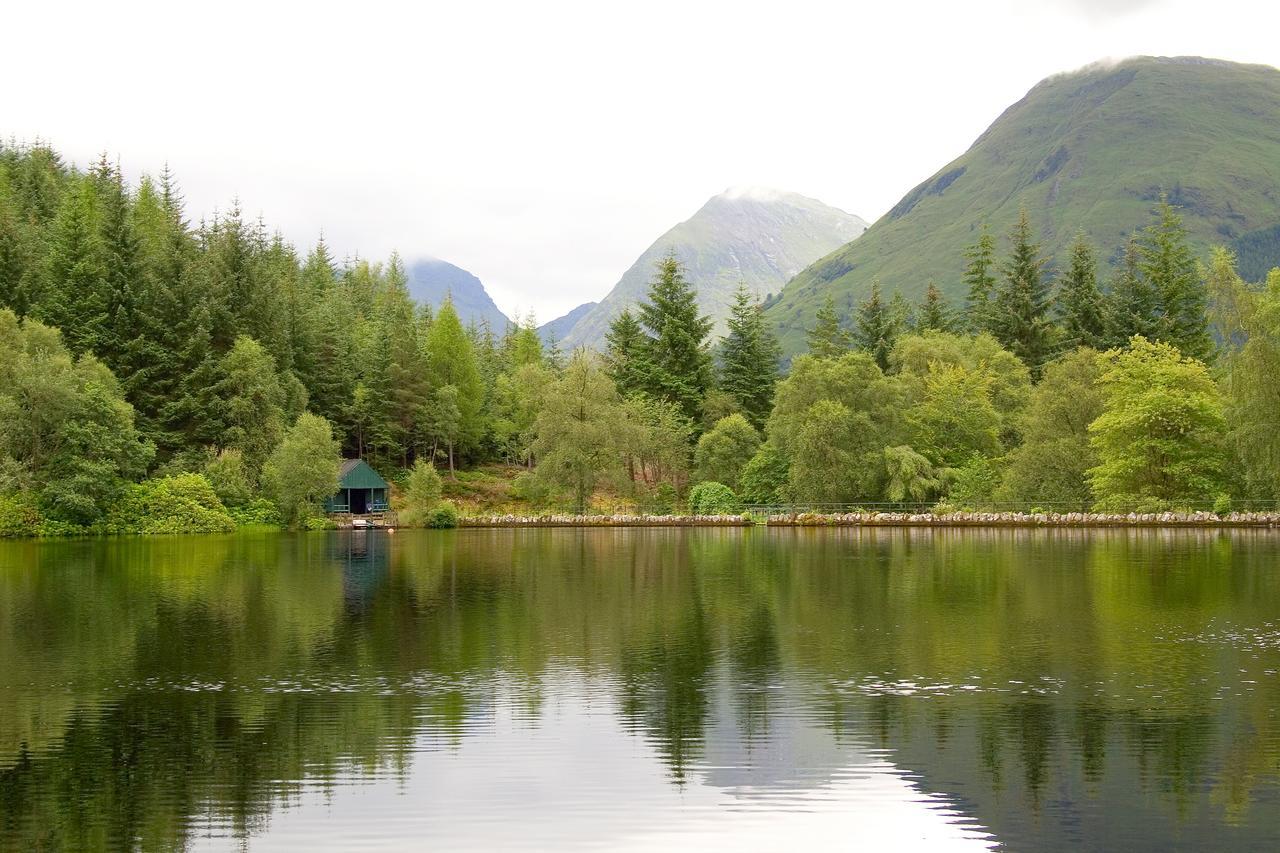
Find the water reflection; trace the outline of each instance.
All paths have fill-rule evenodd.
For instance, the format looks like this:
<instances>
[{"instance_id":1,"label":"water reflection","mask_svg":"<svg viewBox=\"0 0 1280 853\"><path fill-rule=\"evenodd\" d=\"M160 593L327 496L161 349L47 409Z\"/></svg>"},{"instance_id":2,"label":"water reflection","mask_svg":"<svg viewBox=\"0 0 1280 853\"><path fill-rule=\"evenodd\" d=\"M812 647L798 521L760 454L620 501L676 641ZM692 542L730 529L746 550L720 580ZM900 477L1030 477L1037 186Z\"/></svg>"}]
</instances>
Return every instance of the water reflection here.
<instances>
[{"instance_id":1,"label":"water reflection","mask_svg":"<svg viewBox=\"0 0 1280 853\"><path fill-rule=\"evenodd\" d=\"M1008 846L1014 849L1264 847L1280 842L1279 589L1276 543L1267 532L814 530L529 530L318 534L0 544L0 849L278 845L348 847L367 834L401 846L723 846L769 848L796 838Z\"/></svg>"}]
</instances>

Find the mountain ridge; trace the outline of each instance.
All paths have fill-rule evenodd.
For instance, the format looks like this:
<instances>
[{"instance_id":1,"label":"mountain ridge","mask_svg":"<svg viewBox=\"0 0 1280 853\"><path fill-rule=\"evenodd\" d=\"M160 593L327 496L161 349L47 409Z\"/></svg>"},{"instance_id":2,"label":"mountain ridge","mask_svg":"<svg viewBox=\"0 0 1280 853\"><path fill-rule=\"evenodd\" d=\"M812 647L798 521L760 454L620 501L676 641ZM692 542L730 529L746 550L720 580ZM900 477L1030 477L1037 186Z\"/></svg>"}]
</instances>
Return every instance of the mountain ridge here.
<instances>
[{"instance_id":1,"label":"mountain ridge","mask_svg":"<svg viewBox=\"0 0 1280 853\"><path fill-rule=\"evenodd\" d=\"M463 324L474 324L488 323L495 334L501 334L511 322L493 301L479 278L472 273L447 261L432 257L421 257L407 265L408 288L411 296L421 304L428 305L437 310L447 296L451 296L456 310Z\"/></svg>"},{"instance_id":2,"label":"mountain ridge","mask_svg":"<svg viewBox=\"0 0 1280 853\"><path fill-rule=\"evenodd\" d=\"M760 298L777 291L808 263L862 233L867 223L857 216L796 193L757 187L733 187L708 199L695 213L666 231L639 256L604 298L575 324L562 343L567 350L581 346L601 348L610 323L616 316L644 299L657 262L671 250L684 265L687 276L697 291L699 308L714 320L713 336L722 333L732 298L740 280Z\"/></svg>"},{"instance_id":3,"label":"mountain ridge","mask_svg":"<svg viewBox=\"0 0 1280 853\"><path fill-rule=\"evenodd\" d=\"M1079 228L1084 229L1104 261L1114 261L1128 234L1150 222L1150 211L1163 191L1181 211L1197 251L1219 241L1241 251L1241 270L1250 276L1280 258L1280 127L1280 71L1270 67L1194 57L1136 57L1114 62L1104 61L1045 78L1003 111L964 152L907 193L861 237L811 264L786 285L767 310L788 354L798 352L822 302L829 293L848 320L877 277L885 290L919 300L931 279L957 307L964 299L962 250L976 240L981 223L988 222L1004 253L1004 235L1025 205L1042 242L1050 273Z\"/></svg>"},{"instance_id":4,"label":"mountain ridge","mask_svg":"<svg viewBox=\"0 0 1280 853\"><path fill-rule=\"evenodd\" d=\"M599 303L591 301L577 306L564 314L538 327L538 333L544 345L563 340L580 320L593 308Z\"/></svg>"}]
</instances>

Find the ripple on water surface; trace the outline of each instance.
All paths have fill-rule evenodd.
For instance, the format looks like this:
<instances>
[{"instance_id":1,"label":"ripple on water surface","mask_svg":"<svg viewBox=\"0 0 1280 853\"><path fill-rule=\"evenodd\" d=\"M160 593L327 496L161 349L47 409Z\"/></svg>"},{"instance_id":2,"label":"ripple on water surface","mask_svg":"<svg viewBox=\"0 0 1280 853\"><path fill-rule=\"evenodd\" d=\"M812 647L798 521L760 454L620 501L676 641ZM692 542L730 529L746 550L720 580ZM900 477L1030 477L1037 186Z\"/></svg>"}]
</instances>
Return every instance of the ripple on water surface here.
<instances>
[{"instance_id":1,"label":"ripple on water surface","mask_svg":"<svg viewBox=\"0 0 1280 853\"><path fill-rule=\"evenodd\" d=\"M218 849L786 848L1120 850L1280 849L1280 630L1280 551L1272 534L1003 531L528 530L0 543L0 850L192 847Z\"/></svg>"}]
</instances>

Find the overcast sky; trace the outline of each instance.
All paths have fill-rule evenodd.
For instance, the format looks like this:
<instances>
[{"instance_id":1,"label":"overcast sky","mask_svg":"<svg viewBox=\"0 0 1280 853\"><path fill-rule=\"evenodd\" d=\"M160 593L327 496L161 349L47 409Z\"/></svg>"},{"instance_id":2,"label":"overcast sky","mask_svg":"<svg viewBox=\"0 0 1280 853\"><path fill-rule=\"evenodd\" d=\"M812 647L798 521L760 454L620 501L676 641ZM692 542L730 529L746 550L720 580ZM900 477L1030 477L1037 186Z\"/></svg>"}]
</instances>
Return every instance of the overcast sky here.
<instances>
[{"instance_id":1,"label":"overcast sky","mask_svg":"<svg viewBox=\"0 0 1280 853\"><path fill-rule=\"evenodd\" d=\"M542 322L606 292L653 239L729 185L757 185L799 191L873 221L914 185L962 152L1001 111L1040 79L1108 56L1194 54L1280 66L1279 10L1274 0L976 0L964 2L597 2L283 3L48 3L10 4L1 59L0 134L30 140L40 136L81 165L106 150L133 176L170 164L182 183L193 221L236 198L305 251L322 232L336 254L438 256L475 272L507 314L533 309Z\"/></svg>"}]
</instances>

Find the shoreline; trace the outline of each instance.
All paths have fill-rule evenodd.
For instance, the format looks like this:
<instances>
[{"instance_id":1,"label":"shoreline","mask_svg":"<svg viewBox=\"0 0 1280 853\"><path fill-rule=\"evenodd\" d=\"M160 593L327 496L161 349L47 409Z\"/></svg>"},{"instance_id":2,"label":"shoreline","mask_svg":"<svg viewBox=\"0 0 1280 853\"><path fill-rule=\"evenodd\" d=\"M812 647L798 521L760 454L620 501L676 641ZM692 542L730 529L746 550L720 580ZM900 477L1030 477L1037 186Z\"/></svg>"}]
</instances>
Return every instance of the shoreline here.
<instances>
[{"instance_id":1,"label":"shoreline","mask_svg":"<svg viewBox=\"0 0 1280 853\"><path fill-rule=\"evenodd\" d=\"M742 529L758 527L783 529L862 528L1099 530L1106 529L1192 530L1197 529L1280 529L1280 513L1232 513L1219 516L1211 512L1119 514L1097 513L999 513L957 512L949 514L876 512L827 513L804 513L768 515L672 516L620 515L460 516L455 527L435 529L572 529L707 528ZM0 540L17 541L36 541L133 537L177 537L193 535L224 535L301 532L272 526L249 525L222 532L183 530L143 533L78 531L52 534L5 535ZM433 529L393 525L358 528L339 525L326 530L352 532Z\"/></svg>"},{"instance_id":2,"label":"shoreline","mask_svg":"<svg viewBox=\"0 0 1280 853\"><path fill-rule=\"evenodd\" d=\"M761 517L735 515L723 516L561 515L535 516L477 516L459 518L458 528L516 528L733 527L760 526L798 528L841 527L1020 528L1280 528L1280 513L1230 513L1220 516L1210 512L1176 513L1008 513L957 512L944 514L896 512L852 512L827 514L811 513L777 514Z\"/></svg>"}]
</instances>

